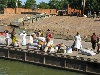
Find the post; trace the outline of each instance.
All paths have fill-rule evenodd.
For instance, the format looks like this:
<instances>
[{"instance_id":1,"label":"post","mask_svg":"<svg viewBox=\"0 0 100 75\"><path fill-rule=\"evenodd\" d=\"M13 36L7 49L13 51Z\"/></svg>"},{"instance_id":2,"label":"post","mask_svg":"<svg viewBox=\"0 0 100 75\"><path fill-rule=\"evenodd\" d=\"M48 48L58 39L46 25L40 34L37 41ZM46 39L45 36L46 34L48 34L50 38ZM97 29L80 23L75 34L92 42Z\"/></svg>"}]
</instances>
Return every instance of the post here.
<instances>
[{"instance_id":1,"label":"post","mask_svg":"<svg viewBox=\"0 0 100 75\"><path fill-rule=\"evenodd\" d=\"M83 15L84 17L84 13L85 5L85 0L82 0L83 10Z\"/></svg>"},{"instance_id":2,"label":"post","mask_svg":"<svg viewBox=\"0 0 100 75\"><path fill-rule=\"evenodd\" d=\"M26 52L22 52L24 53L24 55L22 59L24 61L26 61Z\"/></svg>"},{"instance_id":3,"label":"post","mask_svg":"<svg viewBox=\"0 0 100 75\"><path fill-rule=\"evenodd\" d=\"M8 51L7 54L7 58L9 58L9 49L6 51Z\"/></svg>"},{"instance_id":4,"label":"post","mask_svg":"<svg viewBox=\"0 0 100 75\"><path fill-rule=\"evenodd\" d=\"M16 12L18 15L18 0L16 0Z\"/></svg>"},{"instance_id":5,"label":"post","mask_svg":"<svg viewBox=\"0 0 100 75\"><path fill-rule=\"evenodd\" d=\"M45 64L45 56L44 54L43 64Z\"/></svg>"}]
</instances>

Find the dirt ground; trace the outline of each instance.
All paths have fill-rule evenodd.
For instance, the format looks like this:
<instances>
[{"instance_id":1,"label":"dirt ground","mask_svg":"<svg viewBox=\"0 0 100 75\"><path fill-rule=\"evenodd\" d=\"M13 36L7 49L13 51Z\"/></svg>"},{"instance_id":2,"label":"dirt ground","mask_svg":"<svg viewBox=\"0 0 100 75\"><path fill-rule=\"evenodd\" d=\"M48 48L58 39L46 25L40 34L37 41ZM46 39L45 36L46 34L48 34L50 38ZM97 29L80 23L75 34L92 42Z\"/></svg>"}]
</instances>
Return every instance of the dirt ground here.
<instances>
[{"instance_id":1,"label":"dirt ground","mask_svg":"<svg viewBox=\"0 0 100 75\"><path fill-rule=\"evenodd\" d=\"M31 21L29 25L25 25L26 29L33 29L35 30L40 29L44 31L45 33L47 29L50 29L53 34L57 34L69 36L73 36L77 33L75 32L79 32L82 37L86 37L84 36L90 37L94 31L95 32L97 36L98 35L100 34L100 18L89 18L81 17L71 16L73 17L67 16L55 16L51 17L43 19L38 19L40 20L35 22L31 23ZM14 14L10 14L6 15L8 14L4 15L5 14L1 15L0 16L0 20L5 20L3 21L7 20L6 21L8 20L8 24L13 20L19 17L25 16L26 15L16 14L18 15ZM28 16L30 16L29 14Z\"/></svg>"}]
</instances>

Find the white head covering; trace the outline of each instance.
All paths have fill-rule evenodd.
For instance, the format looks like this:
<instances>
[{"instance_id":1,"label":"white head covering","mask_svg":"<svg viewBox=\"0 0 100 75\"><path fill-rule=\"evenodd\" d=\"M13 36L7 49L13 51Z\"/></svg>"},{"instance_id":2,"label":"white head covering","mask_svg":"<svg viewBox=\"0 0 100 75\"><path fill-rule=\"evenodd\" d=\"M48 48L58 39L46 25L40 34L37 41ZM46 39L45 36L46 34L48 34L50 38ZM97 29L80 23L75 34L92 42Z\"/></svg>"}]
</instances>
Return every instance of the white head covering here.
<instances>
[{"instance_id":1,"label":"white head covering","mask_svg":"<svg viewBox=\"0 0 100 75\"><path fill-rule=\"evenodd\" d=\"M25 33L24 29L22 32Z\"/></svg>"}]
</instances>

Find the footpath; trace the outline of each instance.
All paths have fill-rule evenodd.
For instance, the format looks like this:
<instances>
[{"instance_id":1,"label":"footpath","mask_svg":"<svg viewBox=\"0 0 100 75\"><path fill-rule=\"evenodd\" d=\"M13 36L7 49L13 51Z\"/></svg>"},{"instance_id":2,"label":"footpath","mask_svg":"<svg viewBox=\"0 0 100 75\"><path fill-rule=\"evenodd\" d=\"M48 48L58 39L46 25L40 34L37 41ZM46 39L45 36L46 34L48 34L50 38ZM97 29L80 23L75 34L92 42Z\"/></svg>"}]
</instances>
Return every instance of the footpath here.
<instances>
[{"instance_id":1,"label":"footpath","mask_svg":"<svg viewBox=\"0 0 100 75\"><path fill-rule=\"evenodd\" d=\"M85 59L89 58L93 60L95 60L96 59L99 63L100 59L100 55L98 54L97 54L93 56L82 55L80 52L81 51L77 52L79 51L74 51L71 53L61 53L62 55L66 55L79 57L83 57L84 59L87 58ZM61 39L53 39L54 45L62 43L66 44L68 46L72 46L73 42L73 40L68 40L68 41ZM82 43L82 47L85 48L91 48L92 46L91 47L91 42L87 42L83 41L80 43ZM1 42L0 41L2 47L2 43L3 45L5 42L5 40L3 36L0 38ZM17 34L17 39L20 43L22 39L21 40L22 37L18 35ZM28 46L21 46L21 49L25 49L26 51L27 47ZM27 43L31 42L29 40L29 36L27 36L26 39L27 39ZM10 38L10 42L11 44L11 40ZM93 51L96 52L96 50ZM9 47L10 47L10 46L9 45Z\"/></svg>"}]
</instances>

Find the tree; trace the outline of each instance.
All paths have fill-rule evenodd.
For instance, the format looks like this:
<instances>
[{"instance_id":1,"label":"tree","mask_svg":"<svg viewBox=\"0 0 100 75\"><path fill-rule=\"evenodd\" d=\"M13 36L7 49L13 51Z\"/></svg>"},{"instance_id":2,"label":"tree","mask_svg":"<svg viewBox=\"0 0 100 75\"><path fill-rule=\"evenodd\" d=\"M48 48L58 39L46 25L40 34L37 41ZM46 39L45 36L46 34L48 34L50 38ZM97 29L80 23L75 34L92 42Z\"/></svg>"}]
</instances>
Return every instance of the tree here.
<instances>
[{"instance_id":1,"label":"tree","mask_svg":"<svg viewBox=\"0 0 100 75\"><path fill-rule=\"evenodd\" d=\"M43 2L40 2L37 6L37 8L41 8L46 9L51 7L47 4L49 3L46 3L42 1Z\"/></svg>"},{"instance_id":2,"label":"tree","mask_svg":"<svg viewBox=\"0 0 100 75\"><path fill-rule=\"evenodd\" d=\"M22 1L18 0L18 8L23 8Z\"/></svg>"},{"instance_id":3,"label":"tree","mask_svg":"<svg viewBox=\"0 0 100 75\"><path fill-rule=\"evenodd\" d=\"M69 3L68 0L63 0L63 7L61 8L66 9L67 9Z\"/></svg>"},{"instance_id":4,"label":"tree","mask_svg":"<svg viewBox=\"0 0 100 75\"><path fill-rule=\"evenodd\" d=\"M67 1L69 0L50 0L49 3L48 3L51 9L53 8L54 9L61 10L66 9L69 2Z\"/></svg>"},{"instance_id":5,"label":"tree","mask_svg":"<svg viewBox=\"0 0 100 75\"><path fill-rule=\"evenodd\" d=\"M19 0L8 0L7 5L8 8L16 8L17 6L16 4L18 3L18 6L20 9L22 6L22 2Z\"/></svg>"},{"instance_id":6,"label":"tree","mask_svg":"<svg viewBox=\"0 0 100 75\"><path fill-rule=\"evenodd\" d=\"M10 8L16 8L16 0L8 0L7 7Z\"/></svg>"},{"instance_id":7,"label":"tree","mask_svg":"<svg viewBox=\"0 0 100 75\"><path fill-rule=\"evenodd\" d=\"M49 5L51 9L55 9L56 8L55 5L56 4L55 0L50 0L48 4Z\"/></svg>"},{"instance_id":8,"label":"tree","mask_svg":"<svg viewBox=\"0 0 100 75\"><path fill-rule=\"evenodd\" d=\"M0 0L0 11L4 9L6 6L7 8L7 1L9 0Z\"/></svg>"},{"instance_id":9,"label":"tree","mask_svg":"<svg viewBox=\"0 0 100 75\"><path fill-rule=\"evenodd\" d=\"M95 11L99 11L100 9L100 5L99 7L100 1L98 0L87 0L86 3L86 7L88 10Z\"/></svg>"},{"instance_id":10,"label":"tree","mask_svg":"<svg viewBox=\"0 0 100 75\"><path fill-rule=\"evenodd\" d=\"M32 8L33 5L36 5L36 1L34 0L27 0L25 4L25 8L30 8L28 9Z\"/></svg>"},{"instance_id":11,"label":"tree","mask_svg":"<svg viewBox=\"0 0 100 75\"><path fill-rule=\"evenodd\" d=\"M68 0L70 6L75 9L80 9L82 6L82 0Z\"/></svg>"}]
</instances>

